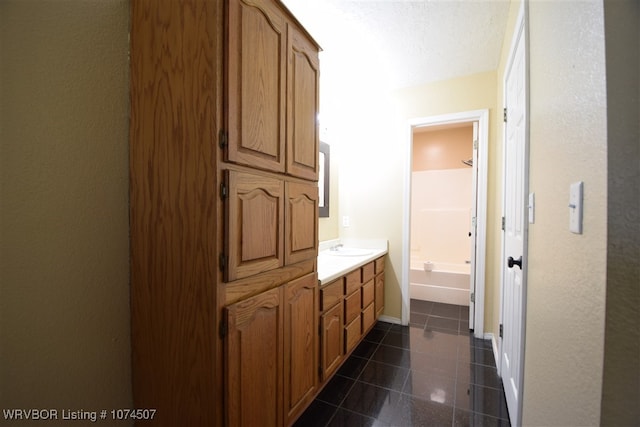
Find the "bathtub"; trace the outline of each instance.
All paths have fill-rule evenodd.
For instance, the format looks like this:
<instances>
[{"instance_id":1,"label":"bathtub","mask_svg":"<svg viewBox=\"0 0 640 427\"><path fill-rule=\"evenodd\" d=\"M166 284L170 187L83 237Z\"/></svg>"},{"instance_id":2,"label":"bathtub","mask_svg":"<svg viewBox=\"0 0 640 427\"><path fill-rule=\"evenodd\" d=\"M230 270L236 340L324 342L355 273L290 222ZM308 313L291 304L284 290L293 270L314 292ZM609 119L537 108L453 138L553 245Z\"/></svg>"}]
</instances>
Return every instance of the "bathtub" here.
<instances>
[{"instance_id":1,"label":"bathtub","mask_svg":"<svg viewBox=\"0 0 640 427\"><path fill-rule=\"evenodd\" d=\"M412 261L411 264L409 277L410 283L410 297L415 299L469 306L470 268L470 264L435 263L433 267L433 271L425 271L423 262Z\"/></svg>"}]
</instances>

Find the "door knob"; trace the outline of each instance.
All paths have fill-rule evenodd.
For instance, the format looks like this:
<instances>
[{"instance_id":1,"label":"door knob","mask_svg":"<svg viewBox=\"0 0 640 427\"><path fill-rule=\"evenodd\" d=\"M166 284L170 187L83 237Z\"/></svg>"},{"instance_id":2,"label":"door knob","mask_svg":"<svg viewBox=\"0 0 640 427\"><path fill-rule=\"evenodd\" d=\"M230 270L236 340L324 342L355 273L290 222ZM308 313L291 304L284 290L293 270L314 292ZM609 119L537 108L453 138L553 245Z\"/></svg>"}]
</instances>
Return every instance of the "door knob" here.
<instances>
[{"instance_id":1,"label":"door knob","mask_svg":"<svg viewBox=\"0 0 640 427\"><path fill-rule=\"evenodd\" d=\"M513 268L514 265L517 265L522 271L522 256L521 256L516 260L515 261L513 257L509 256L507 260L507 263L509 268Z\"/></svg>"}]
</instances>

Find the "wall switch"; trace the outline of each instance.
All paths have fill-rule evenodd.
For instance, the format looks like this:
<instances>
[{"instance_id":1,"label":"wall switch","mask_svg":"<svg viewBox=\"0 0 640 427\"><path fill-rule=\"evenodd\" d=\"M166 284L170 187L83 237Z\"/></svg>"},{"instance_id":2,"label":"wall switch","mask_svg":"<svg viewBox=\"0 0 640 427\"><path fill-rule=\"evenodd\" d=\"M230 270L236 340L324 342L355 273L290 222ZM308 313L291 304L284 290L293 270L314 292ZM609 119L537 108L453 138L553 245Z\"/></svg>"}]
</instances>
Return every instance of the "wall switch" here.
<instances>
[{"instance_id":1,"label":"wall switch","mask_svg":"<svg viewBox=\"0 0 640 427\"><path fill-rule=\"evenodd\" d=\"M533 225L535 218L535 193L530 193L529 195L528 210L528 222Z\"/></svg>"},{"instance_id":2,"label":"wall switch","mask_svg":"<svg viewBox=\"0 0 640 427\"><path fill-rule=\"evenodd\" d=\"M349 216L343 216L342 223L343 227L349 227L350 225L350 220Z\"/></svg>"},{"instance_id":3,"label":"wall switch","mask_svg":"<svg viewBox=\"0 0 640 427\"><path fill-rule=\"evenodd\" d=\"M569 210L569 227L571 232L578 234L582 234L583 203L583 181L578 182L570 184Z\"/></svg>"}]
</instances>

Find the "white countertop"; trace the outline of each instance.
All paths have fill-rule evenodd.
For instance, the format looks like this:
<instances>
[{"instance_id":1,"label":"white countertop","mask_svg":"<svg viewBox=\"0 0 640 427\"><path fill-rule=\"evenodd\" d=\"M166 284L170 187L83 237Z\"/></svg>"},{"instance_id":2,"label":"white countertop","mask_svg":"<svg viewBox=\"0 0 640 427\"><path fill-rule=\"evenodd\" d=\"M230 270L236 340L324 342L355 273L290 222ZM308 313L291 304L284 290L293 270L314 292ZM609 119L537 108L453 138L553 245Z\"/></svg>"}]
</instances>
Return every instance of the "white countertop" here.
<instances>
[{"instance_id":1,"label":"white countertop","mask_svg":"<svg viewBox=\"0 0 640 427\"><path fill-rule=\"evenodd\" d=\"M380 239L341 239L321 242L319 247L318 264L318 279L321 286L327 284L343 275L376 259L388 252L388 244L386 240ZM330 248L338 244L342 244L343 253L348 253L349 249L359 249L364 255L340 255L340 250L331 252Z\"/></svg>"}]
</instances>

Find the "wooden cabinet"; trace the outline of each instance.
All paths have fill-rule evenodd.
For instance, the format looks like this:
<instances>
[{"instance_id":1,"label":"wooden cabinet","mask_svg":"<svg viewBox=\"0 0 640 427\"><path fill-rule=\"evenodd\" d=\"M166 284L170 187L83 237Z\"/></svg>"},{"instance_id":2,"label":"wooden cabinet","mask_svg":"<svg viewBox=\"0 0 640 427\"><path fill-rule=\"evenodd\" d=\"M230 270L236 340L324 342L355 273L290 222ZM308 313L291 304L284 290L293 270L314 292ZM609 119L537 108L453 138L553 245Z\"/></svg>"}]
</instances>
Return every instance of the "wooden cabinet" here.
<instances>
[{"instance_id":1,"label":"wooden cabinet","mask_svg":"<svg viewBox=\"0 0 640 427\"><path fill-rule=\"evenodd\" d=\"M227 128L221 131L221 146L224 161L219 164L225 180L222 184L225 237L222 258L224 287L227 299L233 306L277 290L281 290L283 340L271 343L283 357L280 361L268 358L268 363L279 363L277 383L282 384L265 403L248 402L242 393L230 392L244 386L242 377L228 377L226 404L230 415L238 407L243 412L260 413L265 406L278 405L277 425L290 425L314 398L318 381L319 310L316 262L318 247L318 126L316 121L318 106L318 46L277 0L228 0L228 65L226 71ZM259 364L246 367L247 382L259 387L264 376ZM261 425L258 419L245 422L240 416L227 418L231 426L240 418L240 425ZM244 360L244 351L253 352L252 344L248 343L235 354L226 355ZM233 347L228 334L226 346ZM271 336L271 331L264 330L265 335Z\"/></svg>"},{"instance_id":2,"label":"wooden cabinet","mask_svg":"<svg viewBox=\"0 0 640 427\"><path fill-rule=\"evenodd\" d=\"M312 273L285 285L284 290L285 311L284 316L284 398L285 424L289 424L302 412L315 396L317 383L318 349L318 315L318 290L316 273Z\"/></svg>"},{"instance_id":3,"label":"wooden cabinet","mask_svg":"<svg viewBox=\"0 0 640 427\"><path fill-rule=\"evenodd\" d=\"M317 285L318 137L318 46L279 0L136 0L131 2L131 117L130 142L131 302L133 399L136 407L157 408L153 426L195 425L286 425L295 419L316 392L318 377L319 310Z\"/></svg>"},{"instance_id":4,"label":"wooden cabinet","mask_svg":"<svg viewBox=\"0 0 640 427\"><path fill-rule=\"evenodd\" d=\"M318 180L319 135L317 116L319 97L319 72L318 47L292 18L285 13L274 0L229 0L229 38L227 86L228 108L228 137L226 155L228 161L266 170L285 173L302 178L313 180Z\"/></svg>"},{"instance_id":5,"label":"wooden cabinet","mask_svg":"<svg viewBox=\"0 0 640 427\"><path fill-rule=\"evenodd\" d=\"M253 425L278 426L283 424L282 390L283 386L283 317L282 288L276 288L240 302L226 307L228 331L225 359L227 392L227 423L231 426Z\"/></svg>"},{"instance_id":6,"label":"wooden cabinet","mask_svg":"<svg viewBox=\"0 0 640 427\"><path fill-rule=\"evenodd\" d=\"M382 312L384 296L383 282L384 278L384 256L353 270L336 280L320 288L320 329L321 333L320 346L321 380L322 384L327 382L344 360L345 356L350 353L373 326L377 318Z\"/></svg>"},{"instance_id":7,"label":"wooden cabinet","mask_svg":"<svg viewBox=\"0 0 640 427\"><path fill-rule=\"evenodd\" d=\"M228 182L228 194L225 206L225 214L227 226L227 231L225 235L226 251L228 259L225 271L225 281L232 281L281 267L284 263L284 181L255 174L227 170L225 174Z\"/></svg>"},{"instance_id":8,"label":"wooden cabinet","mask_svg":"<svg viewBox=\"0 0 640 427\"><path fill-rule=\"evenodd\" d=\"M286 80L287 54L287 23L284 15L271 0L255 0L250 3L239 0L228 0L228 63L226 92L228 100L227 118L228 122L228 140L226 152L226 160L271 171L285 172L286 116L286 96L287 84Z\"/></svg>"},{"instance_id":9,"label":"wooden cabinet","mask_svg":"<svg viewBox=\"0 0 640 427\"><path fill-rule=\"evenodd\" d=\"M226 223L224 277L225 282L231 282L308 259L313 259L317 256L318 194L317 184L313 182L291 182L257 172L225 170L225 222Z\"/></svg>"},{"instance_id":10,"label":"wooden cabinet","mask_svg":"<svg viewBox=\"0 0 640 427\"><path fill-rule=\"evenodd\" d=\"M227 421L229 425L281 425L290 423L302 412L315 396L317 383L318 350L317 327L318 318L317 277L314 272L282 286L225 307L228 327L225 358L226 374Z\"/></svg>"},{"instance_id":11,"label":"wooden cabinet","mask_svg":"<svg viewBox=\"0 0 640 427\"><path fill-rule=\"evenodd\" d=\"M318 187L316 183L285 182L285 195L286 201L285 218L286 222L285 233L286 237L285 242L285 264L292 264L302 260L309 259L317 257L318 237L318 212L319 206Z\"/></svg>"},{"instance_id":12,"label":"wooden cabinet","mask_svg":"<svg viewBox=\"0 0 640 427\"><path fill-rule=\"evenodd\" d=\"M342 361L343 351L343 313L342 300L339 300L336 305L324 312L321 317L321 338L320 342L321 348L321 364L322 380L328 379L336 370Z\"/></svg>"},{"instance_id":13,"label":"wooden cabinet","mask_svg":"<svg viewBox=\"0 0 640 427\"><path fill-rule=\"evenodd\" d=\"M318 180L319 142L319 132L317 120L317 115L319 100L319 73L318 50L308 38L295 27L291 26L289 30L289 69L288 96L287 109L288 113L287 130L287 154L286 169L289 174L303 178L314 180Z\"/></svg>"},{"instance_id":14,"label":"wooden cabinet","mask_svg":"<svg viewBox=\"0 0 640 427\"><path fill-rule=\"evenodd\" d=\"M376 318L382 314L384 310L384 265L385 267L384 256L375 260L375 302L375 310Z\"/></svg>"}]
</instances>

